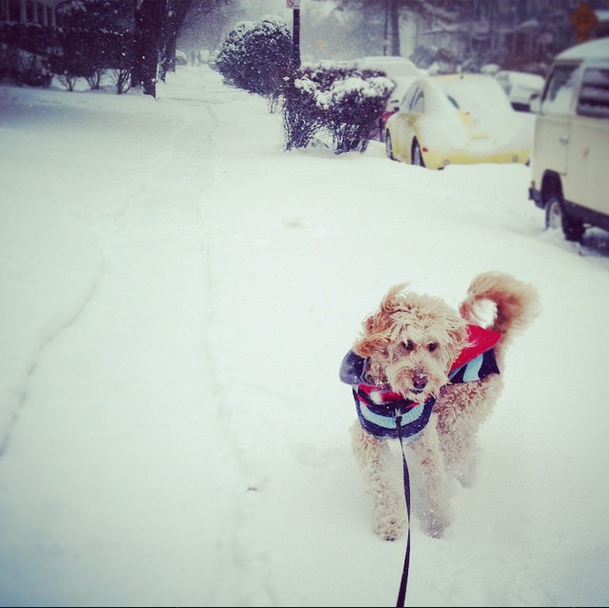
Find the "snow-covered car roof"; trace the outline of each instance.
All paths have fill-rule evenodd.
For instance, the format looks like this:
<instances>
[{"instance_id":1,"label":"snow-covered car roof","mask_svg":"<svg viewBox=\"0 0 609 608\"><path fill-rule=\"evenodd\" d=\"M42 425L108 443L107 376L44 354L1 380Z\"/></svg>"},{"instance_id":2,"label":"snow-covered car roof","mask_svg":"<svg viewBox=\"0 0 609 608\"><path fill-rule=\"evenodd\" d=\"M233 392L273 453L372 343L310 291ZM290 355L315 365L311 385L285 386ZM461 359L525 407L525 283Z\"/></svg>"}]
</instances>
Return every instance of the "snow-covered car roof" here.
<instances>
[{"instance_id":1,"label":"snow-covered car roof","mask_svg":"<svg viewBox=\"0 0 609 608\"><path fill-rule=\"evenodd\" d=\"M367 56L361 58L355 59L354 63L357 68L361 70L380 70L385 72L387 76L393 79L403 77L414 76L418 76L422 73L412 61L400 56Z\"/></svg>"},{"instance_id":2,"label":"snow-covered car roof","mask_svg":"<svg viewBox=\"0 0 609 608\"><path fill-rule=\"evenodd\" d=\"M603 38L599 39L577 45L565 50L557 55L555 60L583 60L605 58L609 62L609 38Z\"/></svg>"},{"instance_id":3,"label":"snow-covered car roof","mask_svg":"<svg viewBox=\"0 0 609 608\"><path fill-rule=\"evenodd\" d=\"M521 71L501 70L495 76L496 79L500 81L505 78L511 84L533 89L542 89L544 82L544 78L539 75Z\"/></svg>"}]
</instances>

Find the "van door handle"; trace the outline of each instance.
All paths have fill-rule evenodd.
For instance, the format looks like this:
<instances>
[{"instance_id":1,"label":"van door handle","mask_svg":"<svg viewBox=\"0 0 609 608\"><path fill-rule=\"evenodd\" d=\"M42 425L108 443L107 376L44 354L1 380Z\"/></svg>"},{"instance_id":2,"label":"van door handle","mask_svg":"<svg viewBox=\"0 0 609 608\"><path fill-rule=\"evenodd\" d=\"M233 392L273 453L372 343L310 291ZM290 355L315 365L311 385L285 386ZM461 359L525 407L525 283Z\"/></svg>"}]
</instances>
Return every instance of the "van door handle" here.
<instances>
[{"instance_id":1,"label":"van door handle","mask_svg":"<svg viewBox=\"0 0 609 608\"><path fill-rule=\"evenodd\" d=\"M559 138L559 142L564 145L568 144L569 140L569 136L568 135L564 135Z\"/></svg>"}]
</instances>

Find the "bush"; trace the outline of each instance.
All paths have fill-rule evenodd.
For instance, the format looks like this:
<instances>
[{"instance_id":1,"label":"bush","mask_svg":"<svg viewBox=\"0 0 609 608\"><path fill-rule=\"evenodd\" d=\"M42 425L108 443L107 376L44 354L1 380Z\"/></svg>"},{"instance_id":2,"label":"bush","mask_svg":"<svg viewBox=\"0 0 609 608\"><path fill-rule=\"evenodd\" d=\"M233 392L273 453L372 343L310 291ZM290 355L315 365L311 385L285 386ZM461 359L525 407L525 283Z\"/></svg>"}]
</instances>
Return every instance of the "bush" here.
<instances>
[{"instance_id":1,"label":"bush","mask_svg":"<svg viewBox=\"0 0 609 608\"><path fill-rule=\"evenodd\" d=\"M66 0L57 7L58 18L62 27L62 49L50 59L54 69L68 87L79 77L85 78L92 90L101 88L102 79L108 70L118 94L126 92L130 87L130 77L134 46L133 38L134 16L132 4L123 0Z\"/></svg>"},{"instance_id":2,"label":"bush","mask_svg":"<svg viewBox=\"0 0 609 608\"><path fill-rule=\"evenodd\" d=\"M46 67L46 56L50 49L56 47L58 43L57 33L51 28L33 24L11 23L0 23L0 78L9 75L18 86L28 85L33 86L49 86L53 76Z\"/></svg>"},{"instance_id":3,"label":"bush","mask_svg":"<svg viewBox=\"0 0 609 608\"><path fill-rule=\"evenodd\" d=\"M242 21L229 34L214 59L214 67L223 77L225 84L268 98L275 98L279 93L285 77L289 74L292 55L292 38L286 23L279 16L264 16L258 22Z\"/></svg>"},{"instance_id":4,"label":"bush","mask_svg":"<svg viewBox=\"0 0 609 608\"><path fill-rule=\"evenodd\" d=\"M102 77L107 70L113 70L118 94L125 92L128 88L131 60L133 53L133 42L131 36L128 32L120 32L98 31L75 29L61 30L61 43L59 48L49 55L48 62L49 68L71 92L78 78L85 78L92 89L100 89Z\"/></svg>"},{"instance_id":5,"label":"bush","mask_svg":"<svg viewBox=\"0 0 609 608\"><path fill-rule=\"evenodd\" d=\"M330 137L335 154L351 151L364 152L367 148L371 132L377 123L386 105L395 84L379 72L365 71L360 72L352 69L328 69L318 68L300 68L286 83L283 90L283 115L286 149L305 147L324 134Z\"/></svg>"},{"instance_id":6,"label":"bush","mask_svg":"<svg viewBox=\"0 0 609 608\"><path fill-rule=\"evenodd\" d=\"M17 85L49 86L54 73L69 91L73 89L79 77L85 78L93 89L100 87L102 77L107 69L113 70L116 76L115 83L119 94L129 89L129 76L133 53L133 44L132 33L128 31L114 31L103 29L86 29L69 27L59 28L35 24L9 23L0 23L0 81L3 76L10 76Z\"/></svg>"},{"instance_id":7,"label":"bush","mask_svg":"<svg viewBox=\"0 0 609 608\"><path fill-rule=\"evenodd\" d=\"M337 74L331 74L329 70L305 68L299 68L292 77L287 79L282 89L282 108L285 139L285 146L287 150L294 148L305 148L315 140L323 129L325 118L318 97L319 91L327 88Z\"/></svg>"}]
</instances>

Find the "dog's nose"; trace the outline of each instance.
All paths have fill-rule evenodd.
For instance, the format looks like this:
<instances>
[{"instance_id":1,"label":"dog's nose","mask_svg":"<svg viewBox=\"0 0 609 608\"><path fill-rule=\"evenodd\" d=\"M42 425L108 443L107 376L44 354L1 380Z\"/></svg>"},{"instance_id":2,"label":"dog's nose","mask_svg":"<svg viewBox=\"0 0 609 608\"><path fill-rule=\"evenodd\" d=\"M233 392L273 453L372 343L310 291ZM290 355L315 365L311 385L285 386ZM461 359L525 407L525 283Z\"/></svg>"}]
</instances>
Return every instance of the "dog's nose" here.
<instances>
[{"instance_id":1,"label":"dog's nose","mask_svg":"<svg viewBox=\"0 0 609 608\"><path fill-rule=\"evenodd\" d=\"M416 389L421 390L425 388L428 382L428 380L426 376L418 374L414 375L412 380L413 384L413 387Z\"/></svg>"}]
</instances>

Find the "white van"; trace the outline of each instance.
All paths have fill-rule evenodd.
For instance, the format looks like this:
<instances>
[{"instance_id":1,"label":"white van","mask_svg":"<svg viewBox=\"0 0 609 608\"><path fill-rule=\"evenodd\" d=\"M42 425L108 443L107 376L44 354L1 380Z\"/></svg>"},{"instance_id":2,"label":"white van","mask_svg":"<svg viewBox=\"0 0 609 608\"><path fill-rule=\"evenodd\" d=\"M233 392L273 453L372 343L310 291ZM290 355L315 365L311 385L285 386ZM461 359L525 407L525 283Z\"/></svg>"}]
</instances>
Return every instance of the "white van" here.
<instances>
[{"instance_id":1,"label":"white van","mask_svg":"<svg viewBox=\"0 0 609 608\"><path fill-rule=\"evenodd\" d=\"M609 37L577 45L557 55L547 76L542 96L533 102L531 108L536 113L534 138L531 158L532 180L528 195L538 207L545 210L545 222L547 228L561 228L567 240L580 241L588 226L595 226L609 231Z\"/></svg>"}]
</instances>

